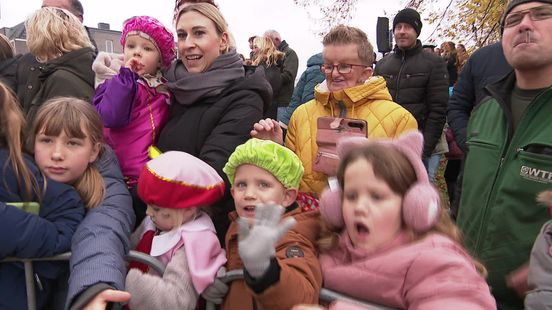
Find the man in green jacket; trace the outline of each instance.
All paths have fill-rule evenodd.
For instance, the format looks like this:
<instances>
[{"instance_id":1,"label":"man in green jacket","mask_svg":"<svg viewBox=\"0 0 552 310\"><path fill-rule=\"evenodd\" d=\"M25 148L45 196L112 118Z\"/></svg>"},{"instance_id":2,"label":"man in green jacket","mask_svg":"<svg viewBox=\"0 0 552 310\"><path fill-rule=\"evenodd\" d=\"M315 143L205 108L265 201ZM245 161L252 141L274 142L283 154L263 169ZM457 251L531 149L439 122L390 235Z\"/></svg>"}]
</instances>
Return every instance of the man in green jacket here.
<instances>
[{"instance_id":1,"label":"man in green jacket","mask_svg":"<svg viewBox=\"0 0 552 310\"><path fill-rule=\"evenodd\" d=\"M548 209L538 205L535 200L536 193L552 187L552 70L552 0L511 0L501 21L503 50L507 61L514 68L513 72L500 81L485 88L487 97L474 109L468 125L467 136L468 151L465 166L462 195L457 223L465 235L466 245L473 255L485 264L489 272L488 281L500 309L523 309L523 295L527 289L527 264L532 245L541 227L549 217Z\"/></svg>"}]
</instances>

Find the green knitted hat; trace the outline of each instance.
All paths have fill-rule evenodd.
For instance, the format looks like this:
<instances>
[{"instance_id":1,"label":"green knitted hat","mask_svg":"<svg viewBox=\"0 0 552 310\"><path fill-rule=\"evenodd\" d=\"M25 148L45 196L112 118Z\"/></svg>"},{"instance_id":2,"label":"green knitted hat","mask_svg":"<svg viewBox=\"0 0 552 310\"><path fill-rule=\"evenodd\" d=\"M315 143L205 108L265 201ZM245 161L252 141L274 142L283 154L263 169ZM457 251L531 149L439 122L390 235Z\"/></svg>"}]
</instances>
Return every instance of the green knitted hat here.
<instances>
[{"instance_id":1,"label":"green knitted hat","mask_svg":"<svg viewBox=\"0 0 552 310\"><path fill-rule=\"evenodd\" d=\"M227 176L232 186L234 182L235 171L240 165L249 164L259 167L268 171L277 179L280 181L285 188L298 188L301 179L303 175L304 169L299 158L294 152L283 146L269 140L263 140L252 138L245 143L238 146L229 158L223 170Z\"/></svg>"}]
</instances>

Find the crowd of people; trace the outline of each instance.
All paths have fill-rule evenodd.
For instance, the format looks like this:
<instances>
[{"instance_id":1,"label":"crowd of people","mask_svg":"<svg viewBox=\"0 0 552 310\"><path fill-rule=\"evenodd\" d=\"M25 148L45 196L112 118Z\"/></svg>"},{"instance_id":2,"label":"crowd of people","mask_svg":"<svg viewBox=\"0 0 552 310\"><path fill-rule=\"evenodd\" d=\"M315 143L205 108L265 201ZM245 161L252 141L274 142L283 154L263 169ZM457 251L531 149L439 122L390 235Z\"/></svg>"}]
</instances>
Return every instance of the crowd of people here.
<instances>
[{"instance_id":1,"label":"crowd of people","mask_svg":"<svg viewBox=\"0 0 552 310\"><path fill-rule=\"evenodd\" d=\"M174 10L175 35L153 16L132 16L125 21L121 37L122 55L99 52L82 23L84 12L79 0L46 0L25 22L29 54L16 56L8 38L0 35L0 158L2 165L0 194L0 309L28 309L25 272L22 263L4 258L44 258L71 251L70 263L46 260L33 262L37 309L104 309L123 306L129 309L204 309L206 300L223 309L365 309L349 299L320 304L320 292L323 287L364 302L399 309L541 309L552 307L551 223L552 143L547 119L552 82L552 0L510 0L500 21L501 41L477 50L470 57L464 45L448 41L437 48L418 40L423 24L419 12L409 7L398 12L393 19L394 50L378 61L365 32L353 26L335 25L323 38L320 53L311 56L296 85L298 55L275 29L249 38L251 52L247 58L239 54L225 18L213 0L176 0ZM129 249L150 255L166 267L162 275L139 261L125 262ZM434 184L442 156L449 160L446 171L450 208ZM230 271L243 271L243 277L226 284L220 278Z\"/></svg>"}]
</instances>

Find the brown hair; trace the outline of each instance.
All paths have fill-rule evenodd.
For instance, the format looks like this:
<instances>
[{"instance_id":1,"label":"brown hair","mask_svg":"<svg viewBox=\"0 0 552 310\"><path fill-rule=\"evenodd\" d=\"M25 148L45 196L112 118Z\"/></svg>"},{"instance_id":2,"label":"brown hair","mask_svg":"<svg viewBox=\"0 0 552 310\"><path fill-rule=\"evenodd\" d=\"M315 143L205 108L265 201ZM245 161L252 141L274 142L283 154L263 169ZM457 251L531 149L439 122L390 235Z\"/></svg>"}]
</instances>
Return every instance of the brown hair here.
<instances>
[{"instance_id":1,"label":"brown hair","mask_svg":"<svg viewBox=\"0 0 552 310\"><path fill-rule=\"evenodd\" d=\"M341 188L345 188L345 182L344 177L347 167L358 160L365 160L371 163L375 176L383 181L396 193L403 197L414 184L417 180L414 168L406 157L399 151L392 147L383 145L370 145L356 148L347 154L341 162L338 170L337 177ZM441 209L439 217L434 227L427 232L423 233L416 233L407 227L404 227L414 240L418 240L422 239L431 233L437 233L445 236L451 239L455 242L463 246L463 242L461 232L451 219L448 213ZM330 229L328 224L324 223L322 237L319 241L319 244L322 249L330 249L337 245L339 234L343 229ZM486 269L481 263L474 259L472 259L477 270L481 275L486 276Z\"/></svg>"},{"instance_id":2,"label":"brown hair","mask_svg":"<svg viewBox=\"0 0 552 310\"><path fill-rule=\"evenodd\" d=\"M23 201L33 201L33 194L37 194L39 201L42 193L39 187L36 179L29 169L24 160L23 154L24 140L24 130L26 127L25 119L21 111L15 95L7 86L0 82L0 145L8 149L8 158L3 168L4 172L9 164L14 172L18 187L21 189ZM4 179L4 185L8 188L5 178Z\"/></svg>"},{"instance_id":3,"label":"brown hair","mask_svg":"<svg viewBox=\"0 0 552 310\"><path fill-rule=\"evenodd\" d=\"M371 45L365 32L356 27L341 25L337 25L339 26L334 27L324 36L323 41L323 46L332 45L339 45L356 44L358 56L361 61L363 65L371 66L374 60L374 53L372 45Z\"/></svg>"},{"instance_id":4,"label":"brown hair","mask_svg":"<svg viewBox=\"0 0 552 310\"><path fill-rule=\"evenodd\" d=\"M0 35L0 62L13 58L15 54L15 50L14 47L10 41L5 35L1 34Z\"/></svg>"},{"instance_id":5,"label":"brown hair","mask_svg":"<svg viewBox=\"0 0 552 310\"><path fill-rule=\"evenodd\" d=\"M35 140L37 135L41 133L51 136L58 136L63 130L69 137L75 137L80 139L89 138L93 146L103 144L103 127L101 119L99 115L90 103L73 97L57 97L47 101L40 107L35 118L29 140L29 149L34 149ZM89 164L82 176L72 184L80 195L88 209L93 208L98 206L104 199L105 186L101 175L96 165L97 159L95 163ZM81 130L84 126L85 131Z\"/></svg>"}]
</instances>

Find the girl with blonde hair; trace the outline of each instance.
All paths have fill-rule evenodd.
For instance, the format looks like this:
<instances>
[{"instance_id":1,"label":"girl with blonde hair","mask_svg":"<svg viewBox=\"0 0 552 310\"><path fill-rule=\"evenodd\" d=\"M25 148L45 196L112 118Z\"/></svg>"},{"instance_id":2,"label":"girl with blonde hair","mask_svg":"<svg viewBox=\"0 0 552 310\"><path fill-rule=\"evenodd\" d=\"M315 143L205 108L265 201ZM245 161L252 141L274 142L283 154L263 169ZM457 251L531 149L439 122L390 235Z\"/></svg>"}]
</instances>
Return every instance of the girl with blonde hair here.
<instances>
[{"instance_id":1,"label":"girl with blonde hair","mask_svg":"<svg viewBox=\"0 0 552 310\"><path fill-rule=\"evenodd\" d=\"M72 240L71 250L69 288L67 303L68 308L80 309L87 305L107 303L108 295L116 295L126 301L129 297L127 293L114 291L124 289L126 267L124 259L129 249L129 236L134 224L135 217L130 196L123 179L115 154L107 145L103 145L103 126L99 115L90 103L71 97L59 97L47 101L38 111L32 127L29 145L33 150L36 163L45 174L55 180L74 186L81 196L87 208L85 220L78 228Z\"/></svg>"},{"instance_id":2,"label":"girl with blonde hair","mask_svg":"<svg viewBox=\"0 0 552 310\"><path fill-rule=\"evenodd\" d=\"M98 114L89 103L75 98L67 97L60 97L49 100L39 109L33 124L29 143L32 147L37 165L51 179L74 186L81 196L87 208L95 208L102 202L105 190L103 179L96 165L96 161L101 154L101 147L103 140L102 123Z\"/></svg>"},{"instance_id":3,"label":"girl with blonde hair","mask_svg":"<svg viewBox=\"0 0 552 310\"><path fill-rule=\"evenodd\" d=\"M72 237L84 216L85 209L77 192L71 187L46 178L28 156L23 153L25 121L14 95L8 87L0 82L0 202L0 260L9 257L47 257L69 251ZM0 309L27 309L24 268L21 263L12 263L2 263L0 270ZM64 303L53 298L56 282L64 280L65 269L57 263L36 264L34 270L34 279L41 289L36 292L36 302L38 309L44 309L53 304Z\"/></svg>"},{"instance_id":4,"label":"girl with blonde hair","mask_svg":"<svg viewBox=\"0 0 552 310\"><path fill-rule=\"evenodd\" d=\"M26 22L27 36L27 43L30 53L34 55L43 68L39 70L30 71L26 79L30 81L39 80L39 85L33 89L33 93L23 98L22 106L28 121L32 122L37 109L45 101L51 98L61 96L70 96L90 101L94 94L94 73L91 68L95 56L94 47L89 38L85 29L80 20L67 10L51 7L43 7L35 12Z\"/></svg>"}]
</instances>

